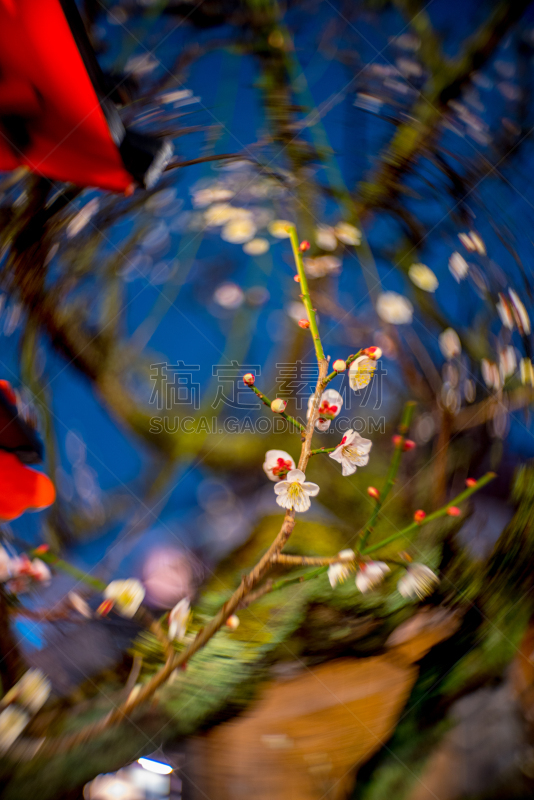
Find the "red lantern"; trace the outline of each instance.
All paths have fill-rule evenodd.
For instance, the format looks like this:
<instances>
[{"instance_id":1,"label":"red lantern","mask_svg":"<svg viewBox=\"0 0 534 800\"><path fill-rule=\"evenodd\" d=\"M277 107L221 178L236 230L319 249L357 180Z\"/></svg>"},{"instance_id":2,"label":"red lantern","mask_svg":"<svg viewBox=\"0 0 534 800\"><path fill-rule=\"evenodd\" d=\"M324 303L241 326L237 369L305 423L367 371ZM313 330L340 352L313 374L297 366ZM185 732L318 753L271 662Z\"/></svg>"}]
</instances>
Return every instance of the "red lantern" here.
<instances>
[{"instance_id":1,"label":"red lantern","mask_svg":"<svg viewBox=\"0 0 534 800\"><path fill-rule=\"evenodd\" d=\"M0 0L0 170L12 170L22 165L41 176L82 186L93 186L115 191L128 191L134 179L148 188L155 183L172 154L171 143L125 129L115 105L109 98L109 91L73 0Z\"/></svg>"}]
</instances>

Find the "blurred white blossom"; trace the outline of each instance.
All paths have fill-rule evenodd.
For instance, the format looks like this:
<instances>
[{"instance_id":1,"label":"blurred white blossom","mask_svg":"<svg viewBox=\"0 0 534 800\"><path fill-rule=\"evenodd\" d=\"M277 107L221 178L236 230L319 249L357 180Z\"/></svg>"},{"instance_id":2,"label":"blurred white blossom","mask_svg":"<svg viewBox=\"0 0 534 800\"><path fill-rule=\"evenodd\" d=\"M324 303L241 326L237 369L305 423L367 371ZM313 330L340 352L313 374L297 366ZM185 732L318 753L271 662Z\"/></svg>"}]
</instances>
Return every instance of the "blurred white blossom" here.
<instances>
[{"instance_id":1,"label":"blurred white blossom","mask_svg":"<svg viewBox=\"0 0 534 800\"><path fill-rule=\"evenodd\" d=\"M382 320L388 323L397 325L402 324L411 324L413 316L413 304L404 296L392 291L388 291L379 295L377 300L376 309L378 314Z\"/></svg>"}]
</instances>

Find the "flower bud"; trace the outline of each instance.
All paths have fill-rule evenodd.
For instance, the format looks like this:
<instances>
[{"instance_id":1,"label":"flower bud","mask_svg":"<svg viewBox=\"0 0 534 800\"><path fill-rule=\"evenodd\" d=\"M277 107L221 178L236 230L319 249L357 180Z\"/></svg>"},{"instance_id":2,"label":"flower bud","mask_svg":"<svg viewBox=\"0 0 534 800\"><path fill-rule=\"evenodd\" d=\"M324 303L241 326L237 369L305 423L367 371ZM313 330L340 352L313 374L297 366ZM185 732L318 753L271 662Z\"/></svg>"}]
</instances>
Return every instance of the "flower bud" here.
<instances>
[{"instance_id":1,"label":"flower bud","mask_svg":"<svg viewBox=\"0 0 534 800\"><path fill-rule=\"evenodd\" d=\"M48 552L50 548L48 544L42 544L40 545L34 549L34 553L38 555L41 554Z\"/></svg>"},{"instance_id":2,"label":"flower bud","mask_svg":"<svg viewBox=\"0 0 534 800\"><path fill-rule=\"evenodd\" d=\"M347 366L347 365L345 361L341 359L337 359L333 364L333 369L337 372L342 372L346 370Z\"/></svg>"},{"instance_id":3,"label":"flower bud","mask_svg":"<svg viewBox=\"0 0 534 800\"><path fill-rule=\"evenodd\" d=\"M240 622L239 617L235 614L233 614L227 619L225 624L229 629L233 631L237 629L239 626Z\"/></svg>"},{"instance_id":4,"label":"flower bud","mask_svg":"<svg viewBox=\"0 0 534 800\"><path fill-rule=\"evenodd\" d=\"M295 282L300 282L301 278L300 280L300 275L297 274L293 276L295 277L293 278Z\"/></svg>"},{"instance_id":5,"label":"flower bud","mask_svg":"<svg viewBox=\"0 0 534 800\"><path fill-rule=\"evenodd\" d=\"M407 439L404 442L404 448L403 446L404 451L408 451L412 450L416 447L416 443L413 440Z\"/></svg>"},{"instance_id":6,"label":"flower bud","mask_svg":"<svg viewBox=\"0 0 534 800\"><path fill-rule=\"evenodd\" d=\"M308 320L306 319L300 319L298 323L299 326L304 329L308 329L310 326L310 324Z\"/></svg>"},{"instance_id":7,"label":"flower bud","mask_svg":"<svg viewBox=\"0 0 534 800\"><path fill-rule=\"evenodd\" d=\"M420 523L424 520L426 516L426 511L420 509L414 512L414 521L419 524Z\"/></svg>"},{"instance_id":8,"label":"flower bud","mask_svg":"<svg viewBox=\"0 0 534 800\"><path fill-rule=\"evenodd\" d=\"M403 442L403 451L408 451L413 449L416 447L416 443L412 440L406 439L403 441L403 437L399 434L397 434L392 437L392 442L395 447L399 447L402 442Z\"/></svg>"},{"instance_id":9,"label":"flower bud","mask_svg":"<svg viewBox=\"0 0 534 800\"><path fill-rule=\"evenodd\" d=\"M300 242L299 247L300 252L304 252L310 249L310 242L306 240L304 240Z\"/></svg>"},{"instance_id":10,"label":"flower bud","mask_svg":"<svg viewBox=\"0 0 534 800\"><path fill-rule=\"evenodd\" d=\"M399 447L402 442L402 436L398 434L397 434L392 437L392 442L395 447Z\"/></svg>"},{"instance_id":11,"label":"flower bud","mask_svg":"<svg viewBox=\"0 0 534 800\"><path fill-rule=\"evenodd\" d=\"M382 356L382 350L378 347L373 346L362 350L362 354L367 356L373 360L379 360Z\"/></svg>"},{"instance_id":12,"label":"flower bud","mask_svg":"<svg viewBox=\"0 0 534 800\"><path fill-rule=\"evenodd\" d=\"M451 506L447 508L447 513L449 516L456 517L460 515L461 511L458 507L454 506Z\"/></svg>"},{"instance_id":13,"label":"flower bud","mask_svg":"<svg viewBox=\"0 0 534 800\"><path fill-rule=\"evenodd\" d=\"M96 613L100 616L106 616L112 610L114 603L112 599L106 599L97 607Z\"/></svg>"},{"instance_id":14,"label":"flower bud","mask_svg":"<svg viewBox=\"0 0 534 800\"><path fill-rule=\"evenodd\" d=\"M248 373L243 376L243 382L248 386L253 386L255 382L255 377L252 373Z\"/></svg>"},{"instance_id":15,"label":"flower bud","mask_svg":"<svg viewBox=\"0 0 534 800\"><path fill-rule=\"evenodd\" d=\"M467 478L465 482L466 487L471 488L477 485L477 480L473 478Z\"/></svg>"},{"instance_id":16,"label":"flower bud","mask_svg":"<svg viewBox=\"0 0 534 800\"><path fill-rule=\"evenodd\" d=\"M371 486L370 485L367 489L368 496L376 500L379 500L380 496L380 492L375 487Z\"/></svg>"},{"instance_id":17,"label":"flower bud","mask_svg":"<svg viewBox=\"0 0 534 800\"><path fill-rule=\"evenodd\" d=\"M271 410L275 413L281 413L285 410L287 403L284 399L277 398L271 402Z\"/></svg>"}]
</instances>

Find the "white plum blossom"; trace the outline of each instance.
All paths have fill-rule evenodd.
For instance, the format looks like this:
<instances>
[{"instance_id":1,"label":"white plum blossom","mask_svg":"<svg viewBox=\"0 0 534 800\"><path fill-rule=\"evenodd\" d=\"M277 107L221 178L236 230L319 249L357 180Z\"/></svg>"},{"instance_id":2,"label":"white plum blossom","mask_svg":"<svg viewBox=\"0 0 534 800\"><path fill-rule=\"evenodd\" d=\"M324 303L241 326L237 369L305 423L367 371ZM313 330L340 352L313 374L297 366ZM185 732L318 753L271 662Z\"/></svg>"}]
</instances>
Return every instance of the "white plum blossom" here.
<instances>
[{"instance_id":1,"label":"white plum blossom","mask_svg":"<svg viewBox=\"0 0 534 800\"><path fill-rule=\"evenodd\" d=\"M304 259L304 265L306 273L310 278L320 278L330 274L336 274L339 270L341 266L341 260L335 256L330 255L326 255L313 258L309 257Z\"/></svg>"},{"instance_id":2,"label":"white plum blossom","mask_svg":"<svg viewBox=\"0 0 534 800\"><path fill-rule=\"evenodd\" d=\"M513 289L509 289L509 293L514 317L518 329L526 334L529 334L531 330L530 320L527 312L525 306L519 298L517 294Z\"/></svg>"},{"instance_id":3,"label":"white plum blossom","mask_svg":"<svg viewBox=\"0 0 534 800\"><path fill-rule=\"evenodd\" d=\"M68 593L68 599L75 611L76 611L82 616L88 618L92 618L92 613L91 609L87 603L77 592L72 591Z\"/></svg>"},{"instance_id":4,"label":"white plum blossom","mask_svg":"<svg viewBox=\"0 0 534 800\"><path fill-rule=\"evenodd\" d=\"M388 291L379 295L376 305L376 310L381 319L385 322L396 325L403 324L411 324L413 316L413 304L404 296L392 291Z\"/></svg>"},{"instance_id":5,"label":"white plum blossom","mask_svg":"<svg viewBox=\"0 0 534 800\"><path fill-rule=\"evenodd\" d=\"M415 285L423 290L431 293L435 292L439 285L437 277L431 269L425 265L420 263L415 263L410 266L408 273L411 280Z\"/></svg>"},{"instance_id":6,"label":"white plum blossom","mask_svg":"<svg viewBox=\"0 0 534 800\"><path fill-rule=\"evenodd\" d=\"M293 509L298 512L304 512L308 510L311 504L310 497L316 496L319 492L319 487L317 484L305 481L305 475L300 469L294 469L289 472L286 480L276 484L274 488L277 504L289 510Z\"/></svg>"},{"instance_id":7,"label":"white plum blossom","mask_svg":"<svg viewBox=\"0 0 534 800\"><path fill-rule=\"evenodd\" d=\"M482 376L488 388L491 389L499 390L502 384L500 371L496 364L486 359L482 359L481 364L481 368Z\"/></svg>"},{"instance_id":8,"label":"white plum blossom","mask_svg":"<svg viewBox=\"0 0 534 800\"><path fill-rule=\"evenodd\" d=\"M444 357L449 360L458 356L461 354L461 343L457 333L452 328L448 328L439 335L439 346Z\"/></svg>"},{"instance_id":9,"label":"white plum blossom","mask_svg":"<svg viewBox=\"0 0 534 800\"><path fill-rule=\"evenodd\" d=\"M332 251L336 249L337 245L337 239L333 228L323 225L319 225L316 229L314 234L317 245L323 250Z\"/></svg>"},{"instance_id":10,"label":"white plum blossom","mask_svg":"<svg viewBox=\"0 0 534 800\"><path fill-rule=\"evenodd\" d=\"M458 237L466 249L470 252L477 252L481 255L486 255L486 249L483 241L477 233L470 231L472 232L458 234Z\"/></svg>"},{"instance_id":11,"label":"white plum blossom","mask_svg":"<svg viewBox=\"0 0 534 800\"><path fill-rule=\"evenodd\" d=\"M316 429L322 432L328 430L333 419L337 417L341 411L343 403L343 398L335 389L327 389L321 396L318 412L318 416L315 423ZM308 402L307 419L311 416L315 395L311 395Z\"/></svg>"},{"instance_id":12,"label":"white plum blossom","mask_svg":"<svg viewBox=\"0 0 534 800\"><path fill-rule=\"evenodd\" d=\"M256 226L252 220L246 218L238 219L232 219L225 224L221 233L221 238L229 243L242 244L253 239L257 230Z\"/></svg>"},{"instance_id":13,"label":"white plum blossom","mask_svg":"<svg viewBox=\"0 0 534 800\"><path fill-rule=\"evenodd\" d=\"M202 208L214 203L218 203L230 199L234 194L234 192L225 188L214 186L195 191L192 198L194 207L198 208Z\"/></svg>"},{"instance_id":14,"label":"white plum blossom","mask_svg":"<svg viewBox=\"0 0 534 800\"><path fill-rule=\"evenodd\" d=\"M29 711L32 715L37 713L47 700L51 690L51 684L48 678L38 669L29 669L20 679L7 693L4 698L4 702L9 703L16 702Z\"/></svg>"},{"instance_id":15,"label":"white plum blossom","mask_svg":"<svg viewBox=\"0 0 534 800\"><path fill-rule=\"evenodd\" d=\"M449 259L449 270L458 283L466 277L470 266L459 252L454 252Z\"/></svg>"},{"instance_id":16,"label":"white plum blossom","mask_svg":"<svg viewBox=\"0 0 534 800\"><path fill-rule=\"evenodd\" d=\"M219 285L214 293L213 298L216 303L222 307L227 309L234 310L240 307L244 301L245 297L243 290L237 284L230 282Z\"/></svg>"},{"instance_id":17,"label":"white plum blossom","mask_svg":"<svg viewBox=\"0 0 534 800\"><path fill-rule=\"evenodd\" d=\"M409 565L405 574L399 581L397 585L397 589L402 596L407 599L422 599L431 594L438 585L440 581L438 576L427 566L416 562Z\"/></svg>"},{"instance_id":18,"label":"white plum blossom","mask_svg":"<svg viewBox=\"0 0 534 800\"><path fill-rule=\"evenodd\" d=\"M514 316L510 304L506 298L499 292L499 301L496 305L496 309L502 322L503 326L512 331L514 327Z\"/></svg>"},{"instance_id":19,"label":"white plum blossom","mask_svg":"<svg viewBox=\"0 0 534 800\"><path fill-rule=\"evenodd\" d=\"M256 256L261 255L265 253L269 250L270 245L268 240L264 238L259 237L251 240L247 242L243 245L243 250L247 255Z\"/></svg>"},{"instance_id":20,"label":"white plum blossom","mask_svg":"<svg viewBox=\"0 0 534 800\"><path fill-rule=\"evenodd\" d=\"M356 586L361 593L365 593L378 587L383 580L386 574L390 571L390 567L385 562L377 561L369 561L360 564L355 579Z\"/></svg>"},{"instance_id":21,"label":"white plum blossom","mask_svg":"<svg viewBox=\"0 0 534 800\"><path fill-rule=\"evenodd\" d=\"M340 443L333 452L329 454L332 459L338 461L342 466L342 476L348 476L356 472L357 468L365 466L369 460L369 454L372 447L372 441L364 438L357 432L349 429L342 439Z\"/></svg>"},{"instance_id":22,"label":"white plum blossom","mask_svg":"<svg viewBox=\"0 0 534 800\"><path fill-rule=\"evenodd\" d=\"M122 616L130 618L134 616L143 601L145 594L145 589L139 580L135 579L127 579L125 580L116 580L111 582L104 591L104 596L106 600L111 600L116 607L118 611Z\"/></svg>"},{"instance_id":23,"label":"white plum blossom","mask_svg":"<svg viewBox=\"0 0 534 800\"><path fill-rule=\"evenodd\" d=\"M289 228L293 225L290 221L278 219L271 222L268 227L269 232L273 237L281 239L285 238L289 238Z\"/></svg>"},{"instance_id":24,"label":"white plum blossom","mask_svg":"<svg viewBox=\"0 0 534 800\"><path fill-rule=\"evenodd\" d=\"M5 753L13 744L20 735L28 723L30 717L25 712L15 706L11 706L0 712L0 753Z\"/></svg>"},{"instance_id":25,"label":"white plum blossom","mask_svg":"<svg viewBox=\"0 0 534 800\"><path fill-rule=\"evenodd\" d=\"M235 218L235 208L227 203L216 203L207 210L204 215L204 220L207 227L219 227L226 224L226 223Z\"/></svg>"},{"instance_id":26,"label":"white plum blossom","mask_svg":"<svg viewBox=\"0 0 534 800\"><path fill-rule=\"evenodd\" d=\"M268 450L265 455L265 460L263 466L264 472L271 481L278 482L284 479L288 473L296 467L295 463L292 457L286 451L280 450Z\"/></svg>"},{"instance_id":27,"label":"white plum blossom","mask_svg":"<svg viewBox=\"0 0 534 800\"><path fill-rule=\"evenodd\" d=\"M355 554L353 550L349 549L338 552L338 557L347 561L349 563L338 562L330 565L328 569L328 576L331 587L334 588L339 583L344 582L349 575L355 558Z\"/></svg>"},{"instance_id":28,"label":"white plum blossom","mask_svg":"<svg viewBox=\"0 0 534 800\"><path fill-rule=\"evenodd\" d=\"M356 227L346 222L339 222L334 229L335 234L338 240L342 243L348 245L356 246L360 244L362 236L361 231Z\"/></svg>"},{"instance_id":29,"label":"white plum blossom","mask_svg":"<svg viewBox=\"0 0 534 800\"><path fill-rule=\"evenodd\" d=\"M188 598L183 598L174 606L169 615L168 637L170 641L176 640L182 642L185 638L191 613L190 603Z\"/></svg>"},{"instance_id":30,"label":"white plum blossom","mask_svg":"<svg viewBox=\"0 0 534 800\"><path fill-rule=\"evenodd\" d=\"M31 563L31 576L34 580L39 582L46 583L51 580L51 574L50 570L46 564L40 559L34 558Z\"/></svg>"},{"instance_id":31,"label":"white plum blossom","mask_svg":"<svg viewBox=\"0 0 534 800\"><path fill-rule=\"evenodd\" d=\"M372 359L365 355L362 355L355 359L350 366L348 376L350 387L355 391L359 391L367 386L370 382L377 368L377 363L376 359Z\"/></svg>"},{"instance_id":32,"label":"white plum blossom","mask_svg":"<svg viewBox=\"0 0 534 800\"><path fill-rule=\"evenodd\" d=\"M503 381L507 378L515 374L517 367L517 360L515 350L513 346L507 346L499 353L499 368Z\"/></svg>"}]
</instances>

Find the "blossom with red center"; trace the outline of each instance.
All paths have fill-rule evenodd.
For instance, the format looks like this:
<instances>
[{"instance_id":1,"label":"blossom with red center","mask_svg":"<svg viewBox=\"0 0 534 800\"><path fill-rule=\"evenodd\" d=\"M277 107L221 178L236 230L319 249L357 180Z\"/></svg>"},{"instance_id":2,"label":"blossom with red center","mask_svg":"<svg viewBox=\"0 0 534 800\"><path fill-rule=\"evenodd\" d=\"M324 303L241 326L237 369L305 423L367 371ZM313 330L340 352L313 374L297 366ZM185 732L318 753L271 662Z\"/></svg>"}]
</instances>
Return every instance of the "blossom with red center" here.
<instances>
[{"instance_id":1,"label":"blossom with red center","mask_svg":"<svg viewBox=\"0 0 534 800\"><path fill-rule=\"evenodd\" d=\"M369 454L373 443L369 440L361 437L359 433L350 429L336 448L330 455L330 458L339 462L342 466L342 472L343 476L348 476L356 472L357 467L365 466L369 460Z\"/></svg>"},{"instance_id":2,"label":"blossom with red center","mask_svg":"<svg viewBox=\"0 0 534 800\"><path fill-rule=\"evenodd\" d=\"M335 389L327 389L321 396L317 419L315 425L316 429L323 432L329 429L332 420L336 418L341 411L343 403L343 398ZM308 405L307 417L309 420L313 406L315 395L313 395L309 398Z\"/></svg>"},{"instance_id":3,"label":"blossom with red center","mask_svg":"<svg viewBox=\"0 0 534 800\"><path fill-rule=\"evenodd\" d=\"M53 484L47 476L22 464L15 454L0 451L0 520L5 522L15 519L27 510L40 510L49 506L55 501L56 494Z\"/></svg>"},{"instance_id":4,"label":"blossom with red center","mask_svg":"<svg viewBox=\"0 0 534 800\"><path fill-rule=\"evenodd\" d=\"M277 482L283 480L289 472L295 468L295 463L291 456L286 451L278 450L270 450L266 452L263 468L266 474L271 481Z\"/></svg>"}]
</instances>

